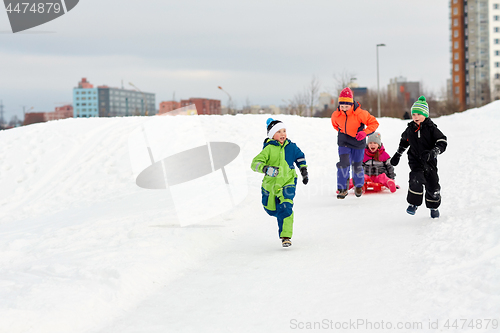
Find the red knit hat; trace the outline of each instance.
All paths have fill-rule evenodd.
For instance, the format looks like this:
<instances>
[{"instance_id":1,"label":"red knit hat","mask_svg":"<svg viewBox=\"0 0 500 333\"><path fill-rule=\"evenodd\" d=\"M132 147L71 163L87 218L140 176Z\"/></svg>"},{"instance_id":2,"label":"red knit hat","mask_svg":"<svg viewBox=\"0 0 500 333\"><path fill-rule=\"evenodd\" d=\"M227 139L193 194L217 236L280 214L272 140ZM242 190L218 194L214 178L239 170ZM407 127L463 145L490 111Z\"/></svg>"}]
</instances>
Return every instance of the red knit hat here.
<instances>
[{"instance_id":1,"label":"red knit hat","mask_svg":"<svg viewBox=\"0 0 500 333\"><path fill-rule=\"evenodd\" d=\"M353 98L353 94L352 90L348 87L345 87L341 92L338 100L340 105L341 104L348 104L352 105L354 102Z\"/></svg>"}]
</instances>

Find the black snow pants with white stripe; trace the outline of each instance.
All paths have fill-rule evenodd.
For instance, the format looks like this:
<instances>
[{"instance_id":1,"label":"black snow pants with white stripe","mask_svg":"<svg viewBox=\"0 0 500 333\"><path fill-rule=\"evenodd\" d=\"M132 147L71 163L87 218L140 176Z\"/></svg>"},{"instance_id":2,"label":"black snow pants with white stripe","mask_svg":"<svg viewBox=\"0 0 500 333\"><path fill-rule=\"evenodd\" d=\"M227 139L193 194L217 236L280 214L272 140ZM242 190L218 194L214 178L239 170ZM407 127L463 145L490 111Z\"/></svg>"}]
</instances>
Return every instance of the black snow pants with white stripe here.
<instances>
[{"instance_id":1,"label":"black snow pants with white stripe","mask_svg":"<svg viewBox=\"0 0 500 333\"><path fill-rule=\"evenodd\" d=\"M411 171L409 177L409 188L407 198L408 203L413 205L420 206L422 203L424 195L424 186L425 188L425 199L426 207L429 208L434 209L439 207L441 203L440 187L437 167L435 164L425 164L424 168L419 168Z\"/></svg>"}]
</instances>

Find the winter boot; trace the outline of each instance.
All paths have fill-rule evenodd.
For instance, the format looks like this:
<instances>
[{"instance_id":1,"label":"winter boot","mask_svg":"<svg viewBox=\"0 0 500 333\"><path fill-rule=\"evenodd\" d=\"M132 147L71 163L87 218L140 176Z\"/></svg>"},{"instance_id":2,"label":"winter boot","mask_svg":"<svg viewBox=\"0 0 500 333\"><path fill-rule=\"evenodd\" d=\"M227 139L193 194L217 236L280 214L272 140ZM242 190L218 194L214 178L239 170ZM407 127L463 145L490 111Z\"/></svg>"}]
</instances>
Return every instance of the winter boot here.
<instances>
[{"instance_id":1,"label":"winter boot","mask_svg":"<svg viewBox=\"0 0 500 333\"><path fill-rule=\"evenodd\" d=\"M355 187L355 193L356 197L361 197L361 196L363 192L363 191L362 187Z\"/></svg>"},{"instance_id":2,"label":"winter boot","mask_svg":"<svg viewBox=\"0 0 500 333\"><path fill-rule=\"evenodd\" d=\"M438 209L431 209L430 212L431 217L434 218L439 218L440 214Z\"/></svg>"},{"instance_id":3,"label":"winter boot","mask_svg":"<svg viewBox=\"0 0 500 333\"><path fill-rule=\"evenodd\" d=\"M284 247L288 247L292 245L291 240L289 237L283 237L281 238L282 242L282 246Z\"/></svg>"},{"instance_id":4,"label":"winter boot","mask_svg":"<svg viewBox=\"0 0 500 333\"><path fill-rule=\"evenodd\" d=\"M387 186L391 192L392 193L396 192L396 185L394 180L390 179L387 182Z\"/></svg>"},{"instance_id":5,"label":"winter boot","mask_svg":"<svg viewBox=\"0 0 500 333\"><path fill-rule=\"evenodd\" d=\"M416 211L418 207L415 205L409 205L406 211L407 213L411 215L415 215Z\"/></svg>"},{"instance_id":6,"label":"winter boot","mask_svg":"<svg viewBox=\"0 0 500 333\"><path fill-rule=\"evenodd\" d=\"M347 189L343 190L342 189L338 189L337 192L337 198L340 199L344 199L348 194L348 193Z\"/></svg>"}]
</instances>

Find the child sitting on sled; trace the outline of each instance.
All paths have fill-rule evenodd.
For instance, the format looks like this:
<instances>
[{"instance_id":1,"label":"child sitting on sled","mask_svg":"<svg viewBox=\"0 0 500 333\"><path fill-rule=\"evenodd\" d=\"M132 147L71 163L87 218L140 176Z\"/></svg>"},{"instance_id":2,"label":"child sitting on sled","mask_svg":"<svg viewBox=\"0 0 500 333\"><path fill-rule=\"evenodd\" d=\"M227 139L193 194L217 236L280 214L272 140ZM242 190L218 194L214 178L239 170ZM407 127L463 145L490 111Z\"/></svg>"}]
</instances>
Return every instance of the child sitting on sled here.
<instances>
[{"instance_id":1,"label":"child sitting on sled","mask_svg":"<svg viewBox=\"0 0 500 333\"><path fill-rule=\"evenodd\" d=\"M396 190L394 167L390 163L390 156L386 151L381 141L381 137L380 133L376 132L368 136L367 141L368 143L365 149L364 154L363 165L365 176L365 183L369 181L376 183L379 183L387 187L393 194Z\"/></svg>"}]
</instances>

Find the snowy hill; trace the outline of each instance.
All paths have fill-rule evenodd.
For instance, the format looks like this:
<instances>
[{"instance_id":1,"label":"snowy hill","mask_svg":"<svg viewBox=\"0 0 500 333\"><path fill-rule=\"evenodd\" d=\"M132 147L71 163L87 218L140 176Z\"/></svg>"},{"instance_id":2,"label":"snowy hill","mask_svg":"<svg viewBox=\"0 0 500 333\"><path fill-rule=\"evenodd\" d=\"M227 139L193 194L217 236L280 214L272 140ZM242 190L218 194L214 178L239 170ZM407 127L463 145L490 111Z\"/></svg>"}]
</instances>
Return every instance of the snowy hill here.
<instances>
[{"instance_id":1,"label":"snowy hill","mask_svg":"<svg viewBox=\"0 0 500 333\"><path fill-rule=\"evenodd\" d=\"M167 191L142 189L136 185L129 152L131 133L156 118L70 119L28 126L0 132L0 332L103 332L282 332L317 329L354 329L406 331L437 331L436 326L446 332L471 330L491 332L500 319L500 185L498 181L500 160L493 124L498 122L500 103L496 102L481 108L434 120L448 138L448 150L440 156L438 165L442 188L441 219L432 220L427 209L422 206L414 217L405 213L408 169L406 153L396 170L400 190L395 193L365 194L360 199L351 194L344 200L336 200L336 164L338 159L335 133L329 120L284 116L277 117L286 123L289 137L306 153L311 182L297 188L293 247L281 249L275 219L268 216L261 207L260 186L262 175L250 171L250 160L261 150L267 115L197 116L208 140L233 142L240 146L248 194L235 208L207 220L184 226L180 224ZM390 154L394 153L407 121L383 118L379 120L383 143ZM171 124L189 137L193 132L195 117L170 117Z\"/></svg>"}]
</instances>

